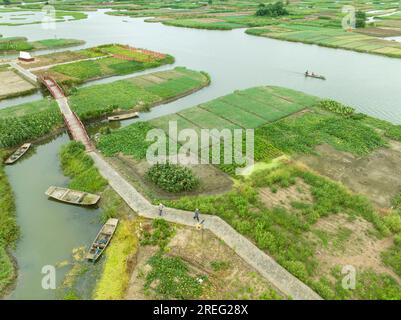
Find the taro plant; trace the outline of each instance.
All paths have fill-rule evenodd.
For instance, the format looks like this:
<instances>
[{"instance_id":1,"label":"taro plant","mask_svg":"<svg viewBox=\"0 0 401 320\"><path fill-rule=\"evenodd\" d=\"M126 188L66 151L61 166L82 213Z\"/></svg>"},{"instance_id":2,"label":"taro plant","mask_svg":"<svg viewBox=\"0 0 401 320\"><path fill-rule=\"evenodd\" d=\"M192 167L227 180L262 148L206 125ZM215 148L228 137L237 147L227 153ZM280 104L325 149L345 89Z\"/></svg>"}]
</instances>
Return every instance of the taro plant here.
<instances>
[{"instance_id":1,"label":"taro plant","mask_svg":"<svg viewBox=\"0 0 401 320\"><path fill-rule=\"evenodd\" d=\"M170 192L176 193L184 191L190 191L196 188L199 184L199 180L193 173L191 169L179 165L168 163L164 164L157 164L151 167L147 172L146 176L150 180L163 190Z\"/></svg>"}]
</instances>

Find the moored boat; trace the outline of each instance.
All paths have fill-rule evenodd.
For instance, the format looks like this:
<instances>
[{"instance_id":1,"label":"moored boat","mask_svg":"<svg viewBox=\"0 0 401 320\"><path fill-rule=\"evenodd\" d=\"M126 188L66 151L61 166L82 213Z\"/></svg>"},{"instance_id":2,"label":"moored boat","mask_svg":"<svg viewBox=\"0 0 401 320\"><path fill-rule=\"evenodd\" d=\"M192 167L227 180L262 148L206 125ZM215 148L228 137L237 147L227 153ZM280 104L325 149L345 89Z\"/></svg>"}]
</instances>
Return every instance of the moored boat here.
<instances>
[{"instance_id":1,"label":"moored boat","mask_svg":"<svg viewBox=\"0 0 401 320\"><path fill-rule=\"evenodd\" d=\"M87 206L96 204L99 201L100 197L99 195L92 194L85 192L78 191L60 187L50 186L45 193L48 197L64 202L72 204L79 205Z\"/></svg>"},{"instance_id":2,"label":"moored boat","mask_svg":"<svg viewBox=\"0 0 401 320\"><path fill-rule=\"evenodd\" d=\"M5 164L12 164L16 162L19 159L28 151L31 146L31 144L29 143L25 143L12 154L5 162Z\"/></svg>"},{"instance_id":3,"label":"moored boat","mask_svg":"<svg viewBox=\"0 0 401 320\"><path fill-rule=\"evenodd\" d=\"M129 113L118 115L108 117L108 120L111 121L118 121L133 118L140 116L138 112L132 112L134 113Z\"/></svg>"},{"instance_id":4,"label":"moored boat","mask_svg":"<svg viewBox=\"0 0 401 320\"><path fill-rule=\"evenodd\" d=\"M112 218L105 223L97 235L88 252L86 256L87 259L91 261L96 262L108 245L112 237L113 236L118 224L118 219Z\"/></svg>"}]
</instances>

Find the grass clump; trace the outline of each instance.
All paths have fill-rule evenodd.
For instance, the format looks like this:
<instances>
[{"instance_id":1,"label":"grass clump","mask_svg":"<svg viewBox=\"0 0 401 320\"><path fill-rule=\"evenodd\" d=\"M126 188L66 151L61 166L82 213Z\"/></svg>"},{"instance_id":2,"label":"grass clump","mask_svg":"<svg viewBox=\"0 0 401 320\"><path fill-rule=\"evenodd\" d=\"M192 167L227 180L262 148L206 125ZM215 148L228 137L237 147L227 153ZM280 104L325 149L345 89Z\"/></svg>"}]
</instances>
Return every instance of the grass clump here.
<instances>
[{"instance_id":1,"label":"grass clump","mask_svg":"<svg viewBox=\"0 0 401 320\"><path fill-rule=\"evenodd\" d=\"M107 184L107 182L100 174L95 166L93 160L85 152L85 148L82 143L73 141L61 148L60 155L62 169L64 174L72 179L69 184L69 187L76 190L93 193L99 192L103 191Z\"/></svg>"},{"instance_id":2,"label":"grass clump","mask_svg":"<svg viewBox=\"0 0 401 320\"><path fill-rule=\"evenodd\" d=\"M148 131L154 128L145 122L138 122L126 127L122 129L114 131L111 134L103 135L97 145L97 147L104 155L108 156L112 156L120 152L126 155L130 155L137 159L142 159L146 157L146 153L148 149L152 142L146 141L146 136Z\"/></svg>"},{"instance_id":3,"label":"grass clump","mask_svg":"<svg viewBox=\"0 0 401 320\"><path fill-rule=\"evenodd\" d=\"M174 234L174 230L172 226L168 222L163 219L157 219L152 220L152 231L144 230L141 241L141 245L151 245L153 246L157 245L162 251L166 247L169 241Z\"/></svg>"},{"instance_id":4,"label":"grass clump","mask_svg":"<svg viewBox=\"0 0 401 320\"><path fill-rule=\"evenodd\" d=\"M147 171L146 175L148 179L154 183L159 187L164 190L168 192L177 193L185 191L190 191L195 189L199 184L199 180L194 174L190 168L185 167L175 164L168 163L164 164L158 164L154 165Z\"/></svg>"}]
</instances>

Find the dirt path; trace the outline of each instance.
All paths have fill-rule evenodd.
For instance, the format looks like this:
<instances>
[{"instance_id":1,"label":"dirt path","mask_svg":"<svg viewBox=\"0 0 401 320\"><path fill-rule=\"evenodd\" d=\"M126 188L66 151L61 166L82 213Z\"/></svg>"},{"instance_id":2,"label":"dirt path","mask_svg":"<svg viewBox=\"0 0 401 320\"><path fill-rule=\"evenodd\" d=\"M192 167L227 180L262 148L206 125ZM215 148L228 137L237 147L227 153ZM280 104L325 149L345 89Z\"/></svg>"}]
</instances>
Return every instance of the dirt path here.
<instances>
[{"instance_id":1,"label":"dirt path","mask_svg":"<svg viewBox=\"0 0 401 320\"><path fill-rule=\"evenodd\" d=\"M322 298L310 288L286 270L247 239L234 230L231 226L217 216L209 215L202 215L202 219L205 219L204 225L205 229L212 231L216 236L222 240L250 265L256 269L259 273L282 292L293 299L300 300L319 300ZM93 151L88 153L92 158L100 172L108 181L110 185L124 200L129 206L141 216L152 219L158 218L158 208L154 206L146 199L114 169L110 164L105 161L99 153ZM195 227L195 222L193 219L193 213L186 211L168 208L163 216L164 219L170 222Z\"/></svg>"}]
</instances>

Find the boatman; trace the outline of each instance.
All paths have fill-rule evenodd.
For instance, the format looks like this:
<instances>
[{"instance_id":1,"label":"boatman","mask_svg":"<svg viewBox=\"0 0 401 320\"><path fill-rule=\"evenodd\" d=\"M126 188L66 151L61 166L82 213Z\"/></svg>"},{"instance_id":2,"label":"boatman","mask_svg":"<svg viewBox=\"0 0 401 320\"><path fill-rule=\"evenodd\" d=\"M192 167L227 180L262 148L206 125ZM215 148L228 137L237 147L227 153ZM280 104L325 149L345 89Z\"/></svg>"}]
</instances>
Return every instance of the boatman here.
<instances>
[{"instance_id":1,"label":"boatman","mask_svg":"<svg viewBox=\"0 0 401 320\"><path fill-rule=\"evenodd\" d=\"M158 208L159 210L159 216L162 216L164 207L165 206L161 203L160 203Z\"/></svg>"},{"instance_id":2,"label":"boatman","mask_svg":"<svg viewBox=\"0 0 401 320\"><path fill-rule=\"evenodd\" d=\"M198 208L195 209L197 210L195 210L193 219L196 219L199 223L200 219L199 218L200 212Z\"/></svg>"},{"instance_id":3,"label":"boatman","mask_svg":"<svg viewBox=\"0 0 401 320\"><path fill-rule=\"evenodd\" d=\"M305 76L308 76L309 74L308 70L305 72Z\"/></svg>"}]
</instances>

